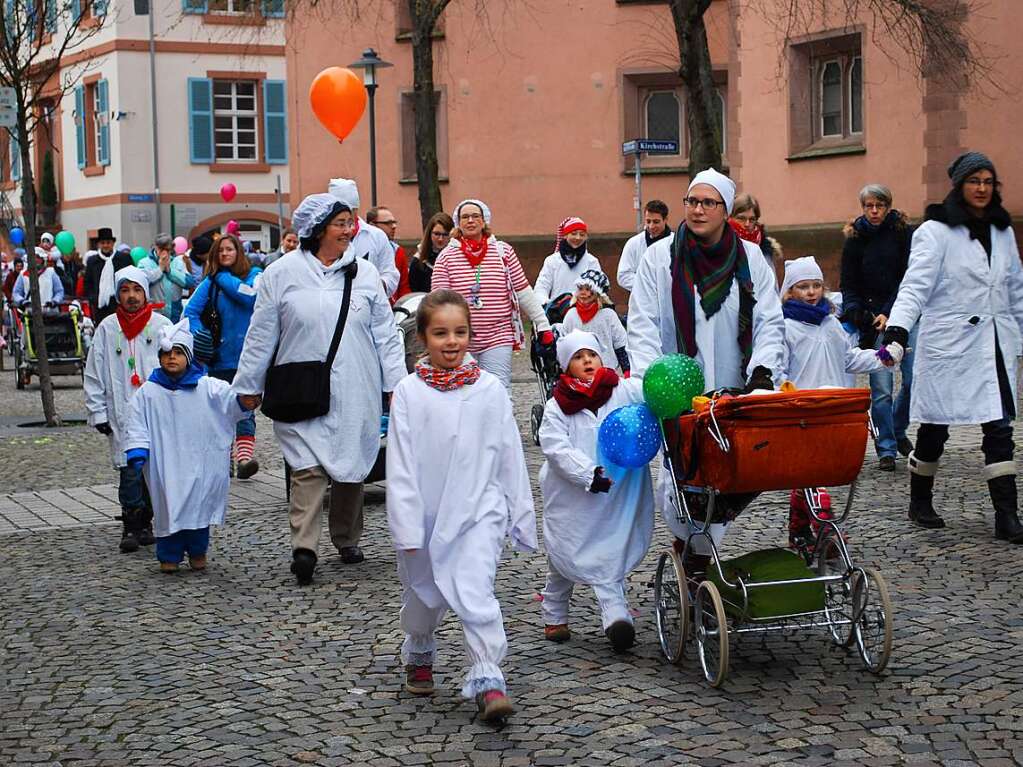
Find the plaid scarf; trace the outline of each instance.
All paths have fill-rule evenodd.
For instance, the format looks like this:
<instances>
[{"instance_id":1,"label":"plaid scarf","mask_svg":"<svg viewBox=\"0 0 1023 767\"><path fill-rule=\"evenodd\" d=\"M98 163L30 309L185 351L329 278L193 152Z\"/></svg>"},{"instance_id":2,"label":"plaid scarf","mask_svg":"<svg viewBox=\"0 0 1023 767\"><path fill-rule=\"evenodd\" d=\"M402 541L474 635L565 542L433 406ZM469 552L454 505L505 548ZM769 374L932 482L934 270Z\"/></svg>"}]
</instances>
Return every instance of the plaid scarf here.
<instances>
[{"instance_id":1,"label":"plaid scarf","mask_svg":"<svg viewBox=\"0 0 1023 767\"><path fill-rule=\"evenodd\" d=\"M573 415L585 409L590 409L594 414L610 399L614 388L619 384L619 377L613 369L604 367L599 369L596 373L593 381L588 384L567 374L561 374L552 392L552 396L566 415Z\"/></svg>"},{"instance_id":2,"label":"plaid scarf","mask_svg":"<svg viewBox=\"0 0 1023 767\"><path fill-rule=\"evenodd\" d=\"M733 279L739 284L739 312L737 341L742 353L742 369L745 370L752 356L752 312L756 302L745 249L731 227L726 225L721 240L713 246L705 247L693 237L685 226L680 226L671 249L670 273L672 278L672 301L678 347L680 351L691 357L697 356L695 290L699 293L701 306L708 320L721 308L730 291Z\"/></svg>"},{"instance_id":3,"label":"plaid scarf","mask_svg":"<svg viewBox=\"0 0 1023 767\"><path fill-rule=\"evenodd\" d=\"M467 385L472 385L479 380L481 372L479 364L471 356L467 355L462 365L456 368L448 369L437 368L430 364L429 359L425 357L416 362L415 369L416 375L429 386L439 391L452 391Z\"/></svg>"}]
</instances>

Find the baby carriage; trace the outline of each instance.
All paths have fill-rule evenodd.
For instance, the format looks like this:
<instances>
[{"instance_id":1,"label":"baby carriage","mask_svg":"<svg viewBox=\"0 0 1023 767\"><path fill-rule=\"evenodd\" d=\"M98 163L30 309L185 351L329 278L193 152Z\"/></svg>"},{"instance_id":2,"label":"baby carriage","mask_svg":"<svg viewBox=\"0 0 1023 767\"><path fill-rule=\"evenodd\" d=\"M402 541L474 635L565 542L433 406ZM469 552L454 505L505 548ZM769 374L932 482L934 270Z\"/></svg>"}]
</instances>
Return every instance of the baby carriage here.
<instances>
[{"instance_id":1,"label":"baby carriage","mask_svg":"<svg viewBox=\"0 0 1023 767\"><path fill-rule=\"evenodd\" d=\"M51 375L77 375L84 378L86 352L83 343L83 316L78 303L74 303L44 308L41 316L46 340L47 356ZM13 311L13 334L17 339L12 345L15 362L16 388L23 389L30 383L33 375L38 375L39 361L32 332L32 325L37 320L28 306Z\"/></svg>"},{"instance_id":2,"label":"baby carriage","mask_svg":"<svg viewBox=\"0 0 1023 767\"><path fill-rule=\"evenodd\" d=\"M717 688L728 674L730 636L825 629L834 645L856 648L866 669L879 674L888 662L892 644L892 607L885 582L879 572L853 563L841 529L851 509L868 436L870 391L853 389L823 389L737 397L722 395L697 403L697 411L666 425L666 467L673 492L672 503L679 525L688 524L688 533L659 557L654 585L657 629L663 654L671 663L681 663L687 643L694 642L705 680ZM801 488L818 528L813 546L800 554L780 548L752 552L734 559L721 559L710 525L731 520L760 492ZM850 485L846 507L837 518L822 512L820 486Z\"/></svg>"}]
</instances>

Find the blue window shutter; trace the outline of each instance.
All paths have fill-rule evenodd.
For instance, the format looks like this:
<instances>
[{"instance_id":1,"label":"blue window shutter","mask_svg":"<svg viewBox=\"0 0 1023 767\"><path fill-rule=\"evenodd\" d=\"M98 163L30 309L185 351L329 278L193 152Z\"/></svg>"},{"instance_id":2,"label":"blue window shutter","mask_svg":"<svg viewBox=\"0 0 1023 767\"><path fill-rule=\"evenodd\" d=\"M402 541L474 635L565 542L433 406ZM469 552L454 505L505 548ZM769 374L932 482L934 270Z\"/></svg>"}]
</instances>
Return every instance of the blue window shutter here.
<instances>
[{"instance_id":1,"label":"blue window shutter","mask_svg":"<svg viewBox=\"0 0 1023 767\"><path fill-rule=\"evenodd\" d=\"M85 168L87 160L86 147L85 102L85 91L84 86L77 86L74 91L75 95L75 115L74 119L76 132L77 164L80 169Z\"/></svg>"},{"instance_id":2,"label":"blue window shutter","mask_svg":"<svg viewBox=\"0 0 1023 767\"><path fill-rule=\"evenodd\" d=\"M70 6L72 14L72 23L77 23L81 17L82 13L82 0L71 0Z\"/></svg>"},{"instance_id":3,"label":"blue window shutter","mask_svg":"<svg viewBox=\"0 0 1023 767\"><path fill-rule=\"evenodd\" d=\"M92 8L94 17L104 17L107 12L107 0L93 0Z\"/></svg>"},{"instance_id":4,"label":"blue window shutter","mask_svg":"<svg viewBox=\"0 0 1023 767\"><path fill-rule=\"evenodd\" d=\"M188 85L190 160L196 164L207 164L214 162L213 115L212 80L207 78L188 78Z\"/></svg>"},{"instance_id":5,"label":"blue window shutter","mask_svg":"<svg viewBox=\"0 0 1023 767\"><path fill-rule=\"evenodd\" d=\"M56 32L57 26L57 0L45 0L45 28L48 33L53 34Z\"/></svg>"},{"instance_id":6,"label":"blue window shutter","mask_svg":"<svg viewBox=\"0 0 1023 767\"><path fill-rule=\"evenodd\" d=\"M207 0L182 0L182 7L183 13L190 14L207 14L208 6Z\"/></svg>"},{"instance_id":7,"label":"blue window shutter","mask_svg":"<svg viewBox=\"0 0 1023 767\"><path fill-rule=\"evenodd\" d=\"M98 161L99 165L110 165L110 135L109 114L108 81L104 79L97 82L97 103L99 140Z\"/></svg>"},{"instance_id":8,"label":"blue window shutter","mask_svg":"<svg viewBox=\"0 0 1023 767\"><path fill-rule=\"evenodd\" d=\"M34 0L29 0L26 10L26 22L29 41L34 42L36 35L38 23L37 10Z\"/></svg>"},{"instance_id":9,"label":"blue window shutter","mask_svg":"<svg viewBox=\"0 0 1023 767\"><path fill-rule=\"evenodd\" d=\"M267 164L286 164L288 160L288 145L286 103L286 81L266 80L263 84L265 152Z\"/></svg>"},{"instance_id":10,"label":"blue window shutter","mask_svg":"<svg viewBox=\"0 0 1023 767\"><path fill-rule=\"evenodd\" d=\"M263 0L262 5L262 12L265 17L274 18L281 18L285 17L285 0Z\"/></svg>"},{"instance_id":11,"label":"blue window shutter","mask_svg":"<svg viewBox=\"0 0 1023 767\"><path fill-rule=\"evenodd\" d=\"M11 180L18 181L21 177L21 168L20 145L16 137L12 136L10 140L10 146L9 150L10 154Z\"/></svg>"}]
</instances>

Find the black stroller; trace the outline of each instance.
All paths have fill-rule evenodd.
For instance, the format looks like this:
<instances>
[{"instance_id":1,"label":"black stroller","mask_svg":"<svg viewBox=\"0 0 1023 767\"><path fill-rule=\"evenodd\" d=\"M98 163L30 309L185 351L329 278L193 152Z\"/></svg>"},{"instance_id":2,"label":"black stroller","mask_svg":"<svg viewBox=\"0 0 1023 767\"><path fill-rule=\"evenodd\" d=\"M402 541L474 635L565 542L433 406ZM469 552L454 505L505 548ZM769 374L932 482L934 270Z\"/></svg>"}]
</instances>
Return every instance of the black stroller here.
<instances>
[{"instance_id":1,"label":"black stroller","mask_svg":"<svg viewBox=\"0 0 1023 767\"><path fill-rule=\"evenodd\" d=\"M539 430L544 414L545 406L562 371L553 355L545 354L534 328L531 336L529 348L531 368L536 376L541 402L532 406L530 417L531 432L534 443L539 446ZM567 293L553 299L546 305L545 310L549 321L553 327L562 322L566 313L571 305L572 295Z\"/></svg>"}]
</instances>

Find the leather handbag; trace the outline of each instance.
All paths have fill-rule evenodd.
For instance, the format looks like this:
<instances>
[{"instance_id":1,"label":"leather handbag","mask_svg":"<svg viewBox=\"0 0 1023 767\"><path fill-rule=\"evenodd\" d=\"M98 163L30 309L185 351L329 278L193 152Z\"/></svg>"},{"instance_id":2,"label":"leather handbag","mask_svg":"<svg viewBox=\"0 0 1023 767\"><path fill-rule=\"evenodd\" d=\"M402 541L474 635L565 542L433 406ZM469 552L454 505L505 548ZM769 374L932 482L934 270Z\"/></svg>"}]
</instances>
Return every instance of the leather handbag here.
<instances>
[{"instance_id":1,"label":"leather handbag","mask_svg":"<svg viewBox=\"0 0 1023 767\"><path fill-rule=\"evenodd\" d=\"M217 307L217 301L220 290L212 276L210 278L211 286L207 296L207 302L200 314L200 319L205 328L208 330L211 338L213 349L219 348L222 338L222 318Z\"/></svg>"},{"instance_id":2,"label":"leather handbag","mask_svg":"<svg viewBox=\"0 0 1023 767\"><path fill-rule=\"evenodd\" d=\"M358 265L357 260L343 270L346 276L341 308L326 360L293 362L280 365L275 365L280 346L279 342L275 350L266 377L261 410L269 419L286 423L295 423L323 416L329 411L331 395L330 381L332 365L339 347L349 312L352 288Z\"/></svg>"}]
</instances>

